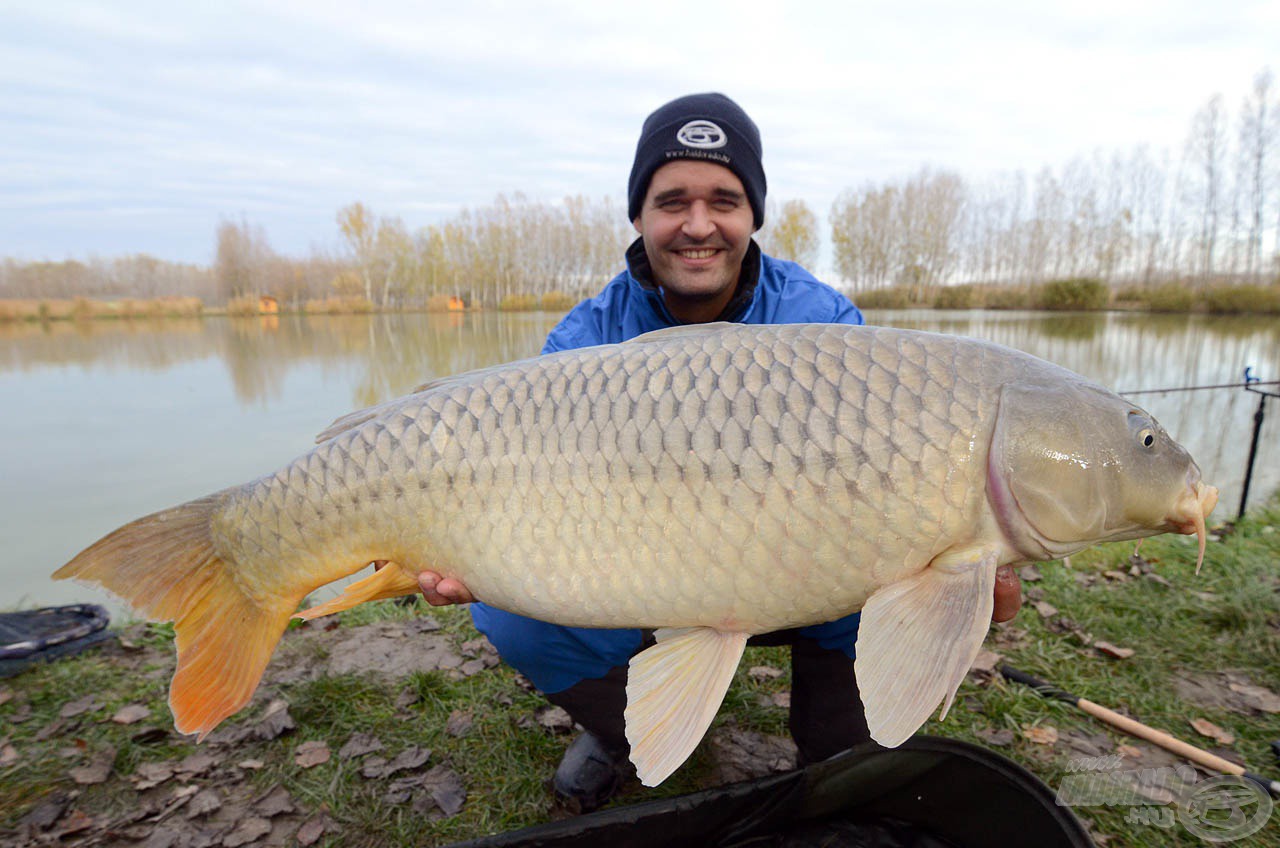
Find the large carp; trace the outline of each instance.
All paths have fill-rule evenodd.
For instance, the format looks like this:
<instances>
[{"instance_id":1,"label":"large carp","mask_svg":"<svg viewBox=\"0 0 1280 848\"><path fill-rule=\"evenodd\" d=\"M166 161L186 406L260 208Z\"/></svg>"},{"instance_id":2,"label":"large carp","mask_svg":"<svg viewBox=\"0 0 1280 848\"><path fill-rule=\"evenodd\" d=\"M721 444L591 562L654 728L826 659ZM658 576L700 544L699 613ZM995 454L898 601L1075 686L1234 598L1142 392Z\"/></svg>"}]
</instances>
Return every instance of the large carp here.
<instances>
[{"instance_id":1,"label":"large carp","mask_svg":"<svg viewBox=\"0 0 1280 848\"><path fill-rule=\"evenodd\" d=\"M832 620L862 609L855 669L872 738L891 747L911 736L945 698L944 715L989 626L997 566L1063 557L1096 542L1173 532L1198 534L1203 559L1206 517L1218 498L1188 454L1141 408L1065 369L996 344L924 332L838 325L705 325L657 331L628 342L558 353L450 377L334 422L312 450L275 473L132 522L88 548L54 575L94 580L152 619L175 621L178 661L169 700L179 731L204 734L248 702L290 617L307 594L378 559L392 562L302 618L417 591L416 574L426 568L461 580L479 600L517 613L574 626L658 628L658 643L632 659L625 716L634 764L648 785L663 781L692 751L715 715L749 635Z\"/></svg>"}]
</instances>

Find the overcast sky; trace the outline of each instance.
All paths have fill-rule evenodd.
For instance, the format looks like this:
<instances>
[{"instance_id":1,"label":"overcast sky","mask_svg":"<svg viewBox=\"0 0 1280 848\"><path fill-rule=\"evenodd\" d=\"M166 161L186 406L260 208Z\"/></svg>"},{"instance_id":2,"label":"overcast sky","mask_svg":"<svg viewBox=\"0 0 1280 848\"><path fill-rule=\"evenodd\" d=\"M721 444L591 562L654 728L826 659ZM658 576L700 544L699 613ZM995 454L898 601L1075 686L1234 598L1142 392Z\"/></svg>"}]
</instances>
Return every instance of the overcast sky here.
<instances>
[{"instance_id":1,"label":"overcast sky","mask_svg":"<svg viewBox=\"0 0 1280 848\"><path fill-rule=\"evenodd\" d=\"M771 199L803 198L822 215L842 188L906 176L926 165L971 176L1061 165L1074 156L1149 146L1179 154L1194 114L1216 91L1233 114L1262 67L1280 73L1280 2L1082 0L789 3L721 2L301 2L0 2L0 256L52 260L145 252L167 259L209 263L218 222L226 217L262 225L277 251L302 256L314 245L339 247L335 212L356 199L417 229L513 190L550 202L572 194L622 198L639 127L649 111L679 94L718 89L736 99L761 127Z\"/></svg>"}]
</instances>

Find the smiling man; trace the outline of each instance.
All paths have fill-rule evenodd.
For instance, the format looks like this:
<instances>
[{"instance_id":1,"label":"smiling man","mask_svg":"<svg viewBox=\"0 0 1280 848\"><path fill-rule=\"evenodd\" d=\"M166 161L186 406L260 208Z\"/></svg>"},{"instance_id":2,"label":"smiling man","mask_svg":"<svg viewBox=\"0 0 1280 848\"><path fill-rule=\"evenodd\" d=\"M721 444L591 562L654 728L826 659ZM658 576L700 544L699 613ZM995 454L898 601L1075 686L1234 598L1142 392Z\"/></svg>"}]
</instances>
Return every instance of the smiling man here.
<instances>
[{"instance_id":1,"label":"smiling man","mask_svg":"<svg viewBox=\"0 0 1280 848\"><path fill-rule=\"evenodd\" d=\"M796 264L764 255L751 236L762 226L766 191L760 136L755 124L737 104L722 94L696 94L664 104L644 122L628 184L628 215L640 236L626 251L627 267L596 296L573 308L548 336L543 353L624 341L660 328L717 321L759 324L816 322L862 324L862 315L849 300ZM623 718L628 660L651 638L644 631L571 628L529 619L478 603L472 606L473 620L505 659L587 730L568 748L552 782L557 795L573 809L584 811L600 806L616 789L628 757ZM753 638L750 643L792 646L792 689L790 726L802 763L824 759L869 738L853 669L858 614L835 621ZM419 577L424 596L436 605L473 600L463 585L428 572ZM996 620L1012 617L1020 602L1020 586L1007 568L996 589Z\"/></svg>"}]
</instances>

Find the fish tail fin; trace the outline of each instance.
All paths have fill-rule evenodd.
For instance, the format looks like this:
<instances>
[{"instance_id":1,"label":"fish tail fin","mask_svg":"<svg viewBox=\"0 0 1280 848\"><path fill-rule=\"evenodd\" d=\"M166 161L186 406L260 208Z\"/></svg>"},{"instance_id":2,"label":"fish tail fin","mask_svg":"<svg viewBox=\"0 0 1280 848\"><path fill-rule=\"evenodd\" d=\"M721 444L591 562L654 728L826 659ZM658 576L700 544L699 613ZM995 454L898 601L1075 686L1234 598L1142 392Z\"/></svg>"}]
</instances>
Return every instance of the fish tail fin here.
<instances>
[{"instance_id":1,"label":"fish tail fin","mask_svg":"<svg viewBox=\"0 0 1280 848\"><path fill-rule=\"evenodd\" d=\"M179 733L197 733L201 739L220 722L248 703L303 591L295 597L249 597L235 578L238 563L222 559L215 550L210 524L226 493L217 493L136 520L107 535L54 573L54 579L76 579L97 583L152 620L174 621L178 661L168 697Z\"/></svg>"},{"instance_id":2,"label":"fish tail fin","mask_svg":"<svg viewBox=\"0 0 1280 848\"><path fill-rule=\"evenodd\" d=\"M390 562L369 576L346 587L340 595L327 602L309 608L295 614L295 618L305 621L351 608L365 602L413 594L420 590L416 575L410 573L394 562Z\"/></svg>"}]
</instances>

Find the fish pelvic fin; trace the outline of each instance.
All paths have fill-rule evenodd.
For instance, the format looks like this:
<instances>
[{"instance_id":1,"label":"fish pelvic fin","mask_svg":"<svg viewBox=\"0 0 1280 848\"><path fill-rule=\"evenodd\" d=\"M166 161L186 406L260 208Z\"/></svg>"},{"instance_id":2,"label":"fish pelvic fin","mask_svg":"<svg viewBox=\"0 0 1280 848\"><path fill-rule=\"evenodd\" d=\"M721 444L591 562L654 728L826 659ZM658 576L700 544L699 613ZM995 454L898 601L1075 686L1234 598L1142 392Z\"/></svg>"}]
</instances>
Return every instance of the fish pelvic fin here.
<instances>
[{"instance_id":1,"label":"fish pelvic fin","mask_svg":"<svg viewBox=\"0 0 1280 848\"><path fill-rule=\"evenodd\" d=\"M995 551L979 550L943 555L918 574L878 589L868 600L862 610L856 649L855 673L871 736L880 745L896 748L919 729L945 697L944 718L990 627L998 562Z\"/></svg>"},{"instance_id":2,"label":"fish pelvic fin","mask_svg":"<svg viewBox=\"0 0 1280 848\"><path fill-rule=\"evenodd\" d=\"M121 527L82 552L52 575L56 579L75 579L99 584L151 620L174 622L178 662L170 688L169 702L178 732L199 734L200 740L222 720L242 708L249 701L300 597L250 597L236 580L237 564L217 555L211 535L211 520L223 502L225 491L155 513Z\"/></svg>"},{"instance_id":3,"label":"fish pelvic fin","mask_svg":"<svg viewBox=\"0 0 1280 848\"><path fill-rule=\"evenodd\" d=\"M748 636L744 633L720 631L707 627L660 629L655 632L658 643L633 657L630 663L626 691L625 730L638 776L644 785L657 786L683 763L698 745L715 716L731 682L744 650Z\"/></svg>"},{"instance_id":4,"label":"fish pelvic fin","mask_svg":"<svg viewBox=\"0 0 1280 848\"><path fill-rule=\"evenodd\" d=\"M331 600L296 613L293 617L304 621L345 610L365 602L414 594L420 590L416 575L409 572L396 563L390 562L369 576L346 587L342 594Z\"/></svg>"}]
</instances>

